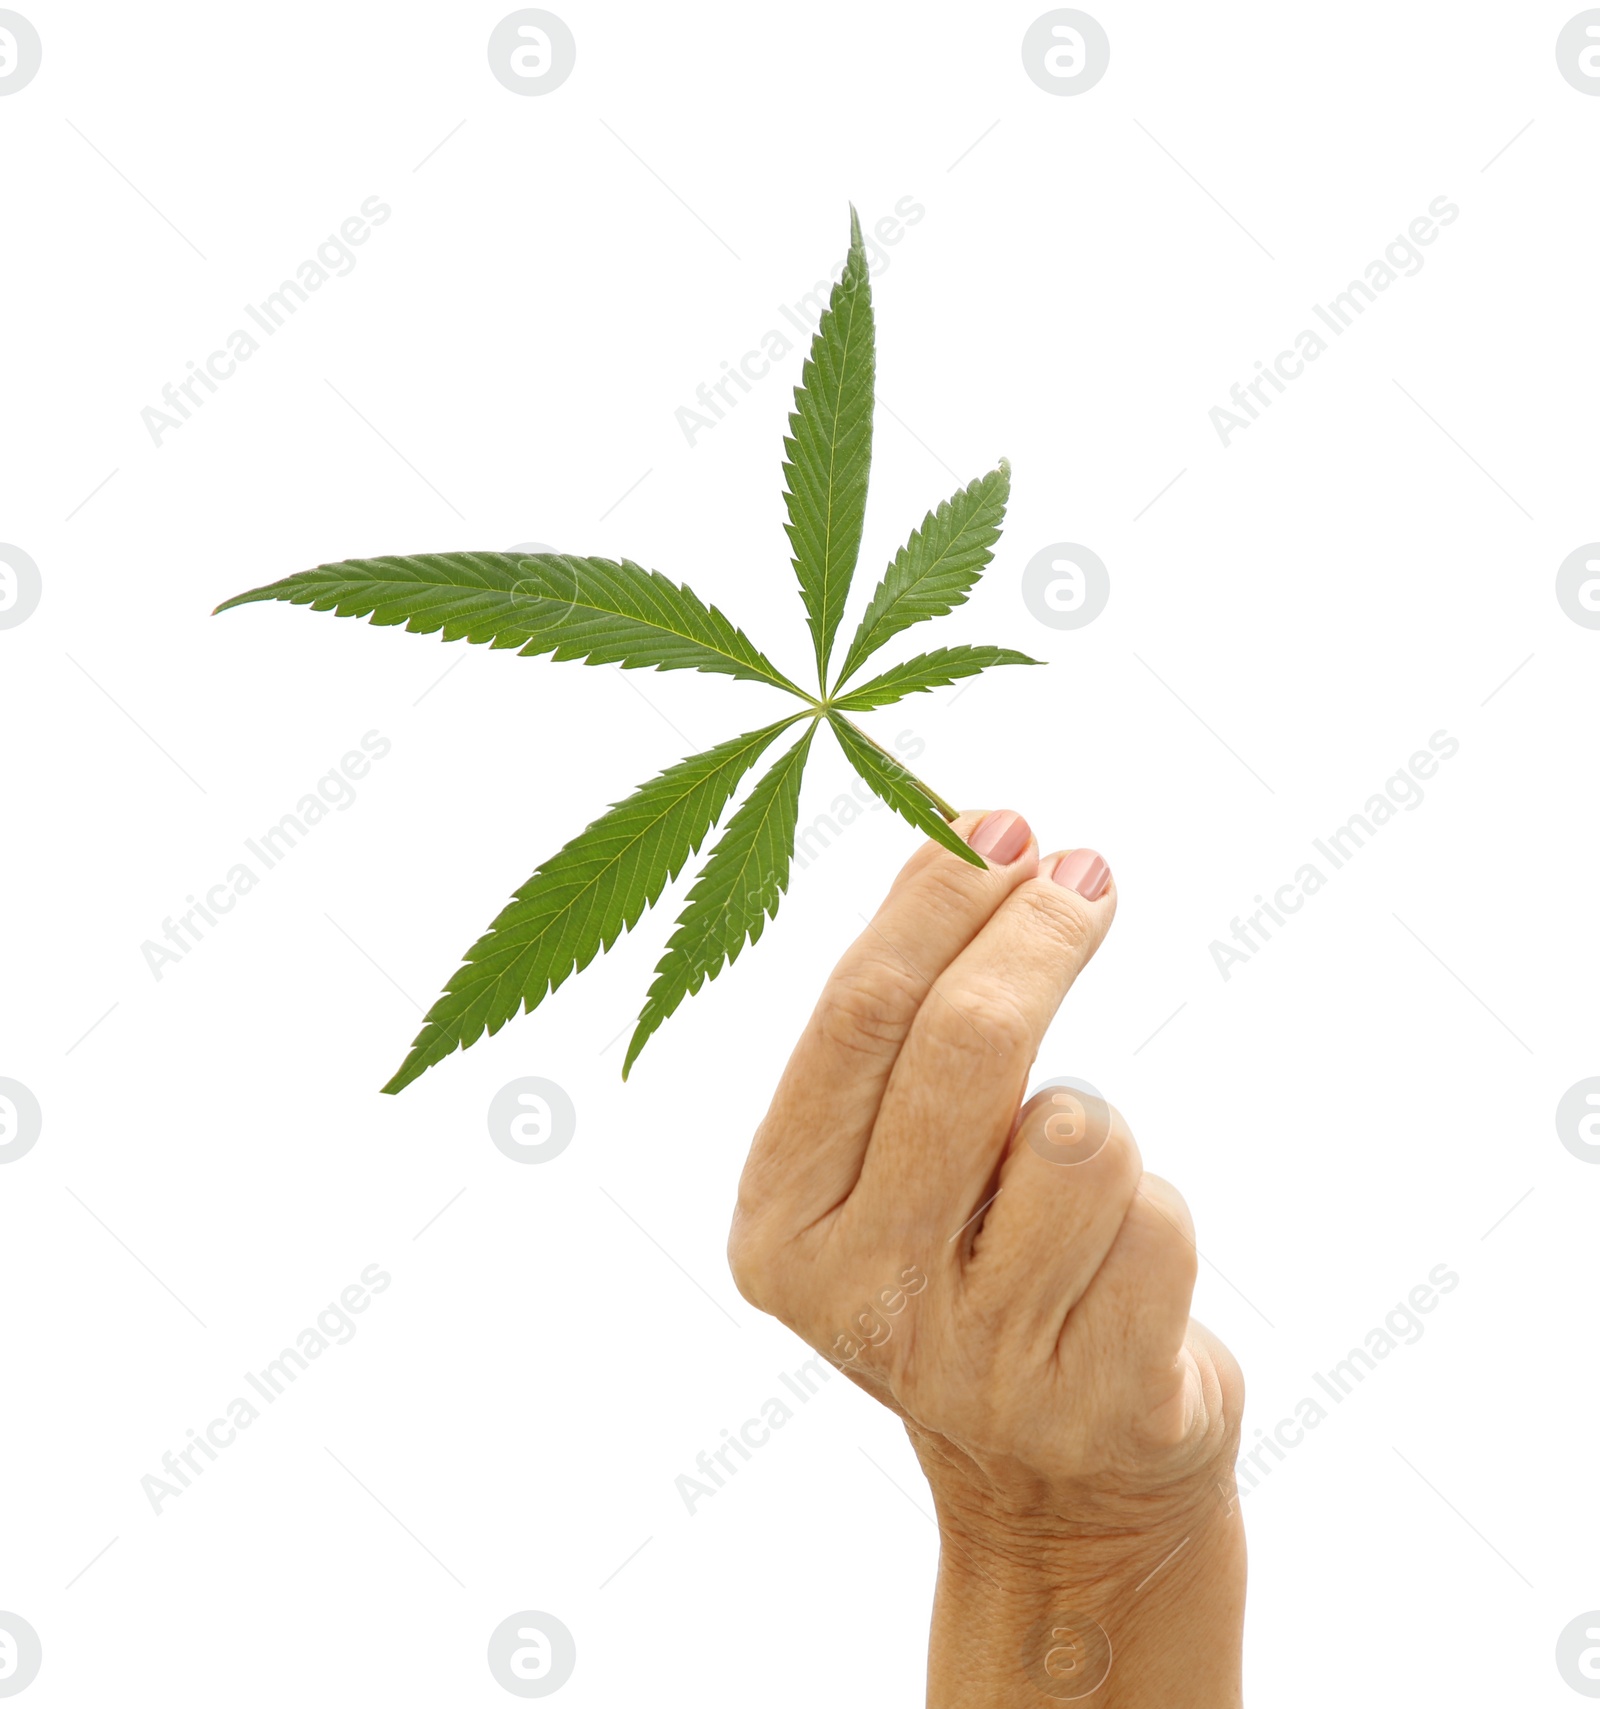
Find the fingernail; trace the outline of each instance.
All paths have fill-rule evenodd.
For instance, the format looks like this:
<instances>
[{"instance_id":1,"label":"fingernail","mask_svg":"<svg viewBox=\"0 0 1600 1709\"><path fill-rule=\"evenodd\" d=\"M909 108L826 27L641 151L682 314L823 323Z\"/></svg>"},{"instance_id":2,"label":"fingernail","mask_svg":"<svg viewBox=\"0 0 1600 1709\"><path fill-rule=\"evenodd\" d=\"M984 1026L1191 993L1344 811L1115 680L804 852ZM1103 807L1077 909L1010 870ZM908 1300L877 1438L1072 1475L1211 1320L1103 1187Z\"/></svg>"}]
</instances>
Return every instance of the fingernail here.
<instances>
[{"instance_id":1,"label":"fingernail","mask_svg":"<svg viewBox=\"0 0 1600 1709\"><path fill-rule=\"evenodd\" d=\"M1092 849L1080 849L1069 852L1060 858L1051 874L1053 881L1074 891L1088 901L1094 901L1104 893L1110 878L1110 870L1102 856Z\"/></svg>"},{"instance_id":2,"label":"fingernail","mask_svg":"<svg viewBox=\"0 0 1600 1709\"><path fill-rule=\"evenodd\" d=\"M998 866L1008 865L1022 854L1031 840L1032 832L1025 819L1014 811L1004 810L987 815L969 839L970 846L987 860Z\"/></svg>"}]
</instances>

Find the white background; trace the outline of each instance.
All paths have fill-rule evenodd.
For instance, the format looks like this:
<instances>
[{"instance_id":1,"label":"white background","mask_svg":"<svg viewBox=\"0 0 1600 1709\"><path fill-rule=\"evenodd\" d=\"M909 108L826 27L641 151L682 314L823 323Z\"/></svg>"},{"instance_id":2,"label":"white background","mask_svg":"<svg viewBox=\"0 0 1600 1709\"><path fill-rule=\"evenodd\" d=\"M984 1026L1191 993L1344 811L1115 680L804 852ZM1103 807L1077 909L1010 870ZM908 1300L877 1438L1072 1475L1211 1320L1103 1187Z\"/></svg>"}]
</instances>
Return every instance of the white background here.
<instances>
[{"instance_id":1,"label":"white background","mask_svg":"<svg viewBox=\"0 0 1600 1709\"><path fill-rule=\"evenodd\" d=\"M880 413L855 612L922 511L1008 454L1015 494L997 562L938 638L1017 645L1050 661L876 713L874 734L924 739L918 771L953 800L1025 810L1046 847L1096 845L1118 874L1120 918L1047 1040L1038 1075L1086 1075L1127 1112L1147 1162L1190 1197L1205 1258L1196 1307L1245 1364L1253 1440L1441 1263L1461 1285L1248 1499L1252 1700L1565 1704L1556 1635L1599 1601L1594 1328L1600 1174L1560 1145L1553 1110L1596 1060L1595 765L1599 638L1558 607L1556 565L1597 535L1594 191L1600 110L1556 70L1567 5L1092 6L1112 41L1109 73L1077 99L1037 89L1018 51L1037 7L560 5L578 56L564 87L530 100L493 80L484 47L502 6L29 4L44 65L0 110L5 234L1 534L40 566L39 609L0 638L6 812L0 1063L44 1108L40 1143L0 1175L4 1483L0 1595L44 1640L32 1701L499 1703L487 1634L517 1609L556 1613L579 1647L561 1702L919 1702L936 1539L917 1469L893 1419L835 1379L691 1518L673 1485L808 1355L734 1292L722 1248L746 1142L825 973L916 839L874 811L800 874L764 942L667 1024L623 1086L620 1044L671 924L665 907L549 1003L391 1099L376 1095L459 956L538 861L661 765L772 715L756 685L527 661L271 605L210 617L219 598L330 558L534 541L644 560L718 602L792 673L809 654L781 527L780 441L799 349L691 449L673 416L841 260L851 199L870 225L906 196L926 209L875 277ZM157 1518L139 1484L371 1263L394 1284L337 1346ZM1441 194L1460 218L1258 422L1224 449L1207 417ZM157 448L139 417L371 195L393 213L338 277ZM154 978L140 949L372 729L393 751L185 960ZM1461 751L1260 953L1223 980L1208 949L1442 729ZM568 1090L579 1131L558 1160L524 1168L490 1145L484 1110L502 1084L531 1073ZM1019 594L1024 563L1056 541L1088 544L1110 567L1106 613L1076 632L1037 623ZM848 772L819 740L802 817L825 813Z\"/></svg>"}]
</instances>

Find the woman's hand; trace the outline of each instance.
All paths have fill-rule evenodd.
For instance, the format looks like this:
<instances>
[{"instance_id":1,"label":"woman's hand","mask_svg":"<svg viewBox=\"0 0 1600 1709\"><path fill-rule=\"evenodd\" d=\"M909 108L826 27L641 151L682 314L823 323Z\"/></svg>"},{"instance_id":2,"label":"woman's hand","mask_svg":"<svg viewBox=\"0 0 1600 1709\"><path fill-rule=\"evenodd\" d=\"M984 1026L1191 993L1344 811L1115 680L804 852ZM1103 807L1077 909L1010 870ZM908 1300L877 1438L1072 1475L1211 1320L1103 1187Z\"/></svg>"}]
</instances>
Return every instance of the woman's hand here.
<instances>
[{"instance_id":1,"label":"woman's hand","mask_svg":"<svg viewBox=\"0 0 1600 1709\"><path fill-rule=\"evenodd\" d=\"M1104 860L1087 849L1040 857L1027 823L1004 811L957 821L986 871L928 843L904 868L875 917L835 969L789 1063L743 1173L729 1247L733 1274L747 1300L778 1317L903 1419L934 1494L944 1544L930 1651L929 1704L1025 1705L1089 1696L1099 1705L1235 1705L1245 1557L1233 1481L1243 1395L1240 1371L1228 1351L1188 1315L1198 1261L1187 1207L1173 1186L1144 1172L1128 1125L1111 1106L1068 1088L1022 1099L1045 1028L1110 928L1117 896Z\"/></svg>"}]
</instances>

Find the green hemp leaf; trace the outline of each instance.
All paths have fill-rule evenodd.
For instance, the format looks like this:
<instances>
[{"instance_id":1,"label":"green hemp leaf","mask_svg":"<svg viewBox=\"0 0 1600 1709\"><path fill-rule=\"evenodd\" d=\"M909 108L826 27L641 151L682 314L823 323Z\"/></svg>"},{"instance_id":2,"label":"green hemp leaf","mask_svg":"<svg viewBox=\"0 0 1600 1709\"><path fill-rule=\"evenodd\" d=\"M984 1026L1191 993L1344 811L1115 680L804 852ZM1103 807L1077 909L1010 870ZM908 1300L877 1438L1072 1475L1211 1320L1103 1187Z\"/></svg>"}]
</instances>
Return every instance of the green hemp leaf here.
<instances>
[{"instance_id":1,"label":"green hemp leaf","mask_svg":"<svg viewBox=\"0 0 1600 1709\"><path fill-rule=\"evenodd\" d=\"M322 566L238 595L216 610L269 599L561 661L718 673L777 687L802 703L791 715L684 759L621 800L537 868L465 956L384 1092L396 1093L435 1064L538 1004L632 927L701 846L758 760L798 723L805 728L766 769L728 820L689 892L640 1014L622 1067L624 1079L647 1040L680 1004L759 939L788 887L804 768L819 725L830 728L850 763L878 796L918 829L973 865L984 864L950 827L956 811L847 718L997 666L1041 662L1000 647L955 646L921 654L850 687L849 680L893 635L963 604L993 556L1009 491L1006 461L932 510L897 553L874 592L830 685L830 663L859 554L871 461L875 338L868 265L854 208L849 254L804 364L783 449L787 530L816 664L817 694L799 688L729 619L685 587L625 559L473 551L349 560Z\"/></svg>"}]
</instances>

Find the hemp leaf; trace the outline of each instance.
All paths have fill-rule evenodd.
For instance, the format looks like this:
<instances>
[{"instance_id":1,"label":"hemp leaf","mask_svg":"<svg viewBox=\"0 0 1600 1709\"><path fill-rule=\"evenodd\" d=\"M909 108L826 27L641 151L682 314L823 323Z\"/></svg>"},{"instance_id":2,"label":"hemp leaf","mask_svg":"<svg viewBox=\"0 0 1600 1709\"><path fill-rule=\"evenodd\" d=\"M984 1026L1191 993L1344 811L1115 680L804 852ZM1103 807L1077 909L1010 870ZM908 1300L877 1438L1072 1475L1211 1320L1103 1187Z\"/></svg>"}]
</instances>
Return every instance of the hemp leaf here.
<instances>
[{"instance_id":1,"label":"hemp leaf","mask_svg":"<svg viewBox=\"0 0 1600 1709\"><path fill-rule=\"evenodd\" d=\"M849 253L805 360L784 445L786 526L816 663L818 693L799 688L729 619L685 587L625 559L470 551L346 560L291 576L227 600L215 610L271 599L553 660L723 674L780 688L802 703L799 711L674 764L614 805L539 867L466 954L384 1092L396 1093L443 1058L536 1006L632 927L701 846L758 760L798 722L806 729L766 770L732 814L691 888L636 1024L623 1067L624 1079L648 1039L681 1003L759 939L788 887L803 773L817 728L825 722L868 787L911 824L973 865L984 863L950 827L957 812L844 715L871 710L1000 665L1041 663L999 646L955 646L918 655L848 689L845 682L893 635L963 604L994 554L1010 486L1006 461L929 512L887 567L830 686L830 661L859 555L871 458L875 337L868 265L854 208Z\"/></svg>"}]
</instances>

